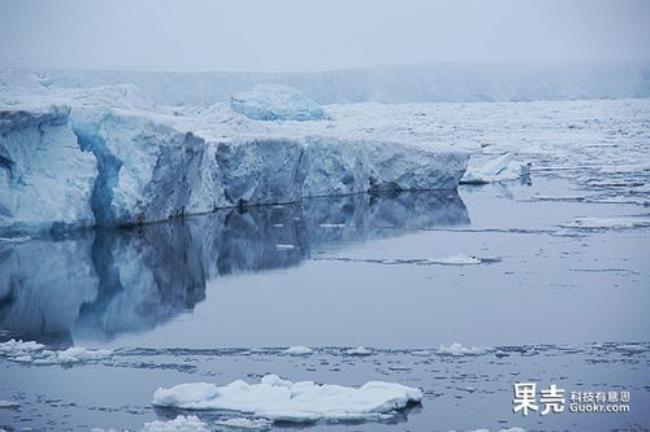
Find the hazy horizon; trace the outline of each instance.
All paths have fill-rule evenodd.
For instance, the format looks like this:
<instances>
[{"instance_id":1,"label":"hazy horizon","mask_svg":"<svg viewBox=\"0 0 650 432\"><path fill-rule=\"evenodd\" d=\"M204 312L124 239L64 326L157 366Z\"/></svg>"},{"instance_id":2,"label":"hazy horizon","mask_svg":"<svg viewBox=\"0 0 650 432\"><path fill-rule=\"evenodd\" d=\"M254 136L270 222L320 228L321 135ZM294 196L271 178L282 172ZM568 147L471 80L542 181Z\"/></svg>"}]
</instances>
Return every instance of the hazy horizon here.
<instances>
[{"instance_id":1,"label":"hazy horizon","mask_svg":"<svg viewBox=\"0 0 650 432\"><path fill-rule=\"evenodd\" d=\"M275 2L249 0L193 1L159 0L102 2L97 0L21 1L0 0L0 36L6 43L0 45L0 66L58 69L97 69L185 71L302 72L358 69L407 65L543 63L650 63L650 2L639 0L558 1L510 0L487 2L479 0L441 1L413 0L402 1L372 0L313 2L282 0Z\"/></svg>"}]
</instances>

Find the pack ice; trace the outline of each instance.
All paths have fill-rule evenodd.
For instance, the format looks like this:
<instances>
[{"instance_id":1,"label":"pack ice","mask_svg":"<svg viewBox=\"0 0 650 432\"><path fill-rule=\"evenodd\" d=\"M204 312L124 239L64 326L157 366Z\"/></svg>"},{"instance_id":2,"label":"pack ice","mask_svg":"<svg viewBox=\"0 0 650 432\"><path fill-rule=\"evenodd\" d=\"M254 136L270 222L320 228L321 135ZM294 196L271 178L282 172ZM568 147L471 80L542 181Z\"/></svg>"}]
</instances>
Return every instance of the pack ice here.
<instances>
[{"instance_id":1,"label":"pack ice","mask_svg":"<svg viewBox=\"0 0 650 432\"><path fill-rule=\"evenodd\" d=\"M455 189L467 166L468 155L462 152L430 150L404 142L387 142L377 139L350 140L343 137L308 134L311 128L274 127L239 114L223 104L209 107L171 107L155 105L132 86L109 86L79 89L65 89L41 85L38 77L0 80L0 230L13 234L78 226L135 224L163 220L176 216L209 212L217 208L251 204L271 204L293 202L304 197L355 193L376 190L416 190ZM274 99L273 103L288 103L284 98Z\"/></svg>"},{"instance_id":2,"label":"pack ice","mask_svg":"<svg viewBox=\"0 0 650 432\"><path fill-rule=\"evenodd\" d=\"M168 389L160 388L154 394L153 402L155 406L195 410L219 410L240 412L275 421L284 421L302 423L323 420L376 420L388 417L409 404L420 402L423 396L422 390L394 383L380 382L369 382L358 388L335 385L321 385L311 381L295 382L284 380L275 375L266 375L258 384L249 384L241 379L221 387L208 383L195 383L181 384Z\"/></svg>"},{"instance_id":3,"label":"pack ice","mask_svg":"<svg viewBox=\"0 0 650 432\"><path fill-rule=\"evenodd\" d=\"M256 85L252 90L236 94L231 97L230 105L232 110L255 120L295 120L299 121L312 120L321 120L326 118L326 113L318 104L293 87L277 84Z\"/></svg>"}]
</instances>

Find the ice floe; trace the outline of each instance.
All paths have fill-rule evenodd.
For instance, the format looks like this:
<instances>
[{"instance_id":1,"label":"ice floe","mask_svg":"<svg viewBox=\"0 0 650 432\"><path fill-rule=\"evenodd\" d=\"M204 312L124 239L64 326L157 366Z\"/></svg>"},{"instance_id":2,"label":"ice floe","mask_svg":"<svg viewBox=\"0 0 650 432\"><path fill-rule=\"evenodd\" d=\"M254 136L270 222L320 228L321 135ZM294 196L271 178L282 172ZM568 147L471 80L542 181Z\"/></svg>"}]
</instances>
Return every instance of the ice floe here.
<instances>
[{"instance_id":1,"label":"ice floe","mask_svg":"<svg viewBox=\"0 0 650 432\"><path fill-rule=\"evenodd\" d=\"M301 356L310 355L314 353L314 350L308 347L304 346L294 346L287 348L284 352L285 354L295 356Z\"/></svg>"},{"instance_id":2,"label":"ice floe","mask_svg":"<svg viewBox=\"0 0 650 432\"><path fill-rule=\"evenodd\" d=\"M8 341L0 344L0 357L4 357L11 361L22 363L27 363L37 365L55 365L53 364L68 365L97 362L108 359L113 356L113 351L108 349L90 349L82 347L71 347L64 350L54 350L46 349L45 345L32 341L23 342L22 340L16 340L12 339Z\"/></svg>"},{"instance_id":3,"label":"ice floe","mask_svg":"<svg viewBox=\"0 0 650 432\"><path fill-rule=\"evenodd\" d=\"M477 356L486 354L495 350L491 347L465 346L457 342L447 346L441 345L437 351L437 355L450 356Z\"/></svg>"},{"instance_id":4,"label":"ice floe","mask_svg":"<svg viewBox=\"0 0 650 432\"><path fill-rule=\"evenodd\" d=\"M640 215L636 216L597 217L579 217L570 222L560 224L559 226L563 228L572 228L582 230L619 230L646 227L650 227L650 216L644 215Z\"/></svg>"},{"instance_id":5,"label":"ice floe","mask_svg":"<svg viewBox=\"0 0 650 432\"><path fill-rule=\"evenodd\" d=\"M20 403L13 401L4 400L0 400L0 408L17 408L21 406Z\"/></svg>"},{"instance_id":6,"label":"ice floe","mask_svg":"<svg viewBox=\"0 0 650 432\"><path fill-rule=\"evenodd\" d=\"M356 356L368 356L373 354L373 350L370 349L363 346L359 346L359 347L347 350L346 353L347 355Z\"/></svg>"},{"instance_id":7,"label":"ice floe","mask_svg":"<svg viewBox=\"0 0 650 432\"><path fill-rule=\"evenodd\" d=\"M257 384L249 384L241 379L221 387L213 384L203 383L181 384L168 389L160 388L155 392L152 403L156 406L185 409L237 411L272 420L303 423L321 420L377 420L391 416L410 403L420 402L423 396L422 390L404 386L399 384L374 381L357 388L337 385L317 384L311 381L293 382L282 379L275 375L267 375Z\"/></svg>"},{"instance_id":8,"label":"ice floe","mask_svg":"<svg viewBox=\"0 0 650 432\"><path fill-rule=\"evenodd\" d=\"M526 176L530 176L530 165L515 160L513 153L506 153L480 166L476 166L470 165L464 175L461 179L460 183L465 184L483 184L497 182L518 180Z\"/></svg>"},{"instance_id":9,"label":"ice floe","mask_svg":"<svg viewBox=\"0 0 650 432\"><path fill-rule=\"evenodd\" d=\"M213 422L216 426L223 427L230 429L238 430L257 431L264 431L269 430L272 426L272 421L262 418L235 417L221 420L216 420Z\"/></svg>"},{"instance_id":10,"label":"ice floe","mask_svg":"<svg viewBox=\"0 0 650 432\"><path fill-rule=\"evenodd\" d=\"M209 432L212 430L207 423L201 421L198 417L191 415L187 416L179 415L175 419L166 421L158 420L146 423L140 432Z\"/></svg>"},{"instance_id":11,"label":"ice floe","mask_svg":"<svg viewBox=\"0 0 650 432\"><path fill-rule=\"evenodd\" d=\"M236 94L231 97L230 104L232 110L254 120L263 120L267 121L278 120L296 120L300 121L313 120L321 120L327 118L326 112L315 102L306 96L298 89L284 85L274 84L258 85L249 91Z\"/></svg>"}]
</instances>

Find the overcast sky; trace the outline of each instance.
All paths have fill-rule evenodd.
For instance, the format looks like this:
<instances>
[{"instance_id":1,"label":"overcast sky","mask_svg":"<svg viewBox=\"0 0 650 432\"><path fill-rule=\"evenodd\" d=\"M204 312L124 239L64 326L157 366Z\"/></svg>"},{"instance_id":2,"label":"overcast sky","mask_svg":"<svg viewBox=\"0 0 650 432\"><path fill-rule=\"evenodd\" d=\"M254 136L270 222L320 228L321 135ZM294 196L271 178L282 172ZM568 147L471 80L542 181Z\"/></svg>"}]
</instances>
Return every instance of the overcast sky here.
<instances>
[{"instance_id":1,"label":"overcast sky","mask_svg":"<svg viewBox=\"0 0 650 432\"><path fill-rule=\"evenodd\" d=\"M650 60L650 0L493 0L391 0L111 0L0 0L0 65L69 68L122 68L184 70L239 70L298 71L360 67L376 65L449 61L607 61Z\"/></svg>"}]
</instances>

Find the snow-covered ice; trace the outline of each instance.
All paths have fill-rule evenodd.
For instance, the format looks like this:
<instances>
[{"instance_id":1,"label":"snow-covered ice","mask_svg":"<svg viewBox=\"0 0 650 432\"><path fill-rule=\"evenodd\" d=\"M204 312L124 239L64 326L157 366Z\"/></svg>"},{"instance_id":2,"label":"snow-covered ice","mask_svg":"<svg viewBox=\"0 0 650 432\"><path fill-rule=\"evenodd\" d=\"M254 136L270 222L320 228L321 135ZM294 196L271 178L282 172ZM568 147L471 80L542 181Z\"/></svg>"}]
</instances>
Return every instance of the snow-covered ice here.
<instances>
[{"instance_id":1,"label":"snow-covered ice","mask_svg":"<svg viewBox=\"0 0 650 432\"><path fill-rule=\"evenodd\" d=\"M109 349L91 349L83 347L71 347L64 350L54 350L46 349L46 346L33 341L25 341L12 339L8 341L0 344L0 356L19 363L28 363L36 365L51 365L55 364L68 365L88 363L92 363L108 359L112 357L113 351Z\"/></svg>"},{"instance_id":2,"label":"snow-covered ice","mask_svg":"<svg viewBox=\"0 0 650 432\"><path fill-rule=\"evenodd\" d=\"M377 420L390 415L412 403L420 402L423 396L422 390L393 383L379 382L369 382L358 388L335 385L319 384L309 381L293 382L282 379L274 375L267 375L257 384L249 384L240 379L222 387L206 383L181 384L168 389L160 388L156 391L152 402L155 406L202 410L224 410L241 412L276 421L284 421L301 423L322 420Z\"/></svg>"},{"instance_id":3,"label":"snow-covered ice","mask_svg":"<svg viewBox=\"0 0 650 432\"><path fill-rule=\"evenodd\" d=\"M283 352L286 354L290 355L299 356L310 355L314 353L314 350L308 347L304 346L293 346L288 348Z\"/></svg>"},{"instance_id":4,"label":"snow-covered ice","mask_svg":"<svg viewBox=\"0 0 650 432\"><path fill-rule=\"evenodd\" d=\"M232 110L255 120L295 120L299 121L316 120L326 119L326 112L315 102L306 96L298 89L284 85L276 84L268 84L266 85L259 85L248 91L235 94L231 97L230 104Z\"/></svg>"},{"instance_id":5,"label":"snow-covered ice","mask_svg":"<svg viewBox=\"0 0 650 432\"><path fill-rule=\"evenodd\" d=\"M265 431L271 429L272 425L272 421L262 418L233 417L235 418L231 418L220 420L215 420L213 423L218 426L236 430L259 431Z\"/></svg>"},{"instance_id":6,"label":"snow-covered ice","mask_svg":"<svg viewBox=\"0 0 650 432\"><path fill-rule=\"evenodd\" d=\"M21 406L20 403L16 402L17 401L0 400L0 408L17 408Z\"/></svg>"},{"instance_id":7,"label":"snow-covered ice","mask_svg":"<svg viewBox=\"0 0 650 432\"><path fill-rule=\"evenodd\" d=\"M145 423L140 432L208 432L212 430L207 423L201 421L198 417L191 415L187 416L179 415L175 419L166 421L157 420L155 421Z\"/></svg>"},{"instance_id":8,"label":"snow-covered ice","mask_svg":"<svg viewBox=\"0 0 650 432\"><path fill-rule=\"evenodd\" d=\"M506 153L479 166L470 165L462 178L460 182L464 184L481 184L517 180L530 174L530 166L514 159L513 153Z\"/></svg>"},{"instance_id":9,"label":"snow-covered ice","mask_svg":"<svg viewBox=\"0 0 650 432\"><path fill-rule=\"evenodd\" d=\"M483 355L488 353L494 351L494 349L490 347L465 346L461 344L456 342L448 346L441 345L437 351L437 355L450 356L474 356Z\"/></svg>"},{"instance_id":10,"label":"snow-covered ice","mask_svg":"<svg viewBox=\"0 0 650 432\"><path fill-rule=\"evenodd\" d=\"M363 346L358 346L360 347L350 349L346 351L347 356L348 355L357 356L368 356L373 354L372 350L368 348Z\"/></svg>"}]
</instances>

